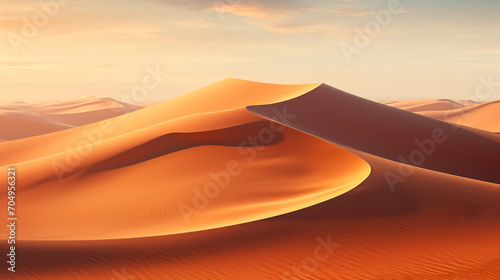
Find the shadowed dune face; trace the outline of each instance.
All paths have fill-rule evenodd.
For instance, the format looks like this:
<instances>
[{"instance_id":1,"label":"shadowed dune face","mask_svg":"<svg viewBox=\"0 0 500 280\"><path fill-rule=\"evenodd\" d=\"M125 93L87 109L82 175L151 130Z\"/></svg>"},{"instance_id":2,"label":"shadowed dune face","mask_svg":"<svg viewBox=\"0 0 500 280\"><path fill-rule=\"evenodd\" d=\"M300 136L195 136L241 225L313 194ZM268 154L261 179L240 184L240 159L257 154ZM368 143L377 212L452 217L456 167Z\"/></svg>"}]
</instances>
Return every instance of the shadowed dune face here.
<instances>
[{"instance_id":1,"label":"shadowed dune face","mask_svg":"<svg viewBox=\"0 0 500 280\"><path fill-rule=\"evenodd\" d=\"M410 108L414 113L365 100L323 84L282 86L228 79L172 100L105 121L25 139L0 143L2 170L12 163L18 168L18 215L22 224L18 257L21 279L210 279L282 279L497 280L500 272L500 196L498 155L500 144L488 132L455 125L416 114L428 109L451 111L448 100L422 100L385 104ZM400 162L400 156L415 161L420 153L424 161L414 166ZM471 104L455 102L465 110ZM1 171L0 180L6 180L5 173ZM7 249L4 241L0 248Z\"/></svg>"},{"instance_id":2,"label":"shadowed dune face","mask_svg":"<svg viewBox=\"0 0 500 280\"><path fill-rule=\"evenodd\" d=\"M500 182L500 174L498 170L498 158L500 158L500 145L484 137L453 125L393 108L351 95L326 85L322 85L308 94L291 100L275 104L259 106L250 106L249 110L264 117L272 116L272 110L282 110L287 107L288 113L298 115L291 122L290 126L328 140L334 143L354 148L375 155L399 162L420 166L425 168L457 175L498 183Z\"/></svg>"},{"instance_id":3,"label":"shadowed dune face","mask_svg":"<svg viewBox=\"0 0 500 280\"><path fill-rule=\"evenodd\" d=\"M192 133L174 133L161 136L110 158L95 165L89 170L90 172L116 169L137 164L165 155L196 147L209 145L216 146L237 147L261 147L278 143L283 140L283 135L278 131L273 131L272 137L266 143L256 142L254 146L246 139L251 135L258 136L260 132L271 128L274 124L268 121L260 121L252 123L244 124L239 126L217 130Z\"/></svg>"}]
</instances>

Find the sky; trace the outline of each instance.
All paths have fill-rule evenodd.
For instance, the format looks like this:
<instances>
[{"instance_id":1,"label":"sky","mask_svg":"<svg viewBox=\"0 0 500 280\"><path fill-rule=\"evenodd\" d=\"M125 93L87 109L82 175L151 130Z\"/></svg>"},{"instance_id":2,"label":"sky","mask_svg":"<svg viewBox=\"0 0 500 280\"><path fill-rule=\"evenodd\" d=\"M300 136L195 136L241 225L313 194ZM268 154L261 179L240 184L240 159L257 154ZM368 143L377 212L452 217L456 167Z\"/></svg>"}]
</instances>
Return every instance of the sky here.
<instances>
[{"instance_id":1,"label":"sky","mask_svg":"<svg viewBox=\"0 0 500 280\"><path fill-rule=\"evenodd\" d=\"M27 102L68 100L94 96L121 99L132 94L137 102L166 100L228 77L278 84L324 83L370 100L393 100L427 98L475 99L478 86L486 81L500 81L500 0L383 0L303 0L39 0L0 0L0 102L23 101ZM487 96L483 101L500 99L500 87Z\"/></svg>"}]
</instances>

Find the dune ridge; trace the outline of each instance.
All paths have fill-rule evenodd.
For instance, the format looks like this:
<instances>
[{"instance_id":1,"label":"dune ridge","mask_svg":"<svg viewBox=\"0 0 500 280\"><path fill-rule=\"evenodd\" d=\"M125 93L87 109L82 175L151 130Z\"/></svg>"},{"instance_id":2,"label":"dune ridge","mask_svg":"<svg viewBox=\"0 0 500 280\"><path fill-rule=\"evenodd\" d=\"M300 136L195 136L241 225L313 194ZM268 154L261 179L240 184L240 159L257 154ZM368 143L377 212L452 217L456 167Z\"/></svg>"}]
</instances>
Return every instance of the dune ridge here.
<instances>
[{"instance_id":1,"label":"dune ridge","mask_svg":"<svg viewBox=\"0 0 500 280\"><path fill-rule=\"evenodd\" d=\"M247 111L237 97L229 98L215 110L205 104L193 109L190 105L202 98L211 98L211 94L230 95L241 81L227 80L216 87L211 86L190 96L172 100L173 106L168 103L156 105L110 120L115 128L95 142L87 141L76 148L64 150L62 145L54 146L54 150L35 148L32 143L49 143L68 141L92 129L101 127L103 122L3 144L0 149L30 150L2 158L9 165L14 163L21 171L19 179L23 184L19 187L23 194L18 203L45 210L36 213L20 210L19 215L24 221L25 232L18 234L21 240L83 240L110 239L154 236L203 230L242 223L270 217L304 208L332 198L352 189L368 176L370 168L365 162L347 151L296 130L279 126ZM230 177L232 188L220 186L214 192L219 193L202 212L190 205L199 190L220 179L209 174L227 174L228 163L233 163L240 172ZM317 85L283 86L269 86L250 82L251 89L266 89L258 95L254 94L255 99L281 101ZM101 194L97 201L82 200L78 207L72 206L79 197L89 197L98 190ZM148 178L145 187L155 192L155 199L141 190L144 175ZM308 150L291 152L294 145L301 145ZM145 122L138 122L134 130L130 122L139 118ZM183 202L183 208L189 214L181 215L179 202ZM186 216L194 220L201 216L196 223L186 222ZM174 106L191 112L171 111ZM338 173L326 172L332 167L339 169ZM230 217L222 215L224 211L235 212ZM329 155L323 161L316 161L321 155ZM132 203L139 197L144 197L141 203ZM220 94L220 86L228 89ZM256 146L251 138L258 138ZM40 153L35 159L33 151ZM75 209L62 212L58 209ZM49 196L41 201L39 196ZM163 120L158 118L160 110ZM248 195L254 199L246 201ZM118 211L126 208L126 213Z\"/></svg>"},{"instance_id":2,"label":"dune ridge","mask_svg":"<svg viewBox=\"0 0 500 280\"><path fill-rule=\"evenodd\" d=\"M495 142L480 135L450 124L401 110L393 108L346 93L326 85L322 85L305 95L284 102L267 105L247 107L249 110L261 116L269 118L274 110L282 110L286 108L292 114L299 116L292 120L290 126L336 143L399 162L411 162L412 155L419 151L414 160L421 166L430 169L452 174L496 183L500 183L500 173L498 173L498 159L500 155L500 146ZM360 113L353 114L351 109L356 108ZM462 147L469 147L460 151L460 153L455 152ZM440 139L437 143L433 138Z\"/></svg>"}]
</instances>

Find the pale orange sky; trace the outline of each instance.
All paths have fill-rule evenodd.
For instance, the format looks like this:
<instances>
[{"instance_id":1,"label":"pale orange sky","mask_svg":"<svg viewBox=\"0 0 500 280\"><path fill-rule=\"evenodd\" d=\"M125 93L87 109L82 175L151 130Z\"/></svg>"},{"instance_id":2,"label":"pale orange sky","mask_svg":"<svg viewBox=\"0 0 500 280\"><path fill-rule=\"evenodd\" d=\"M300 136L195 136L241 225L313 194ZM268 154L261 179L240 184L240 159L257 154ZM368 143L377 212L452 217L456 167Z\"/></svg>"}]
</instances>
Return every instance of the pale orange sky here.
<instances>
[{"instance_id":1,"label":"pale orange sky","mask_svg":"<svg viewBox=\"0 0 500 280\"><path fill-rule=\"evenodd\" d=\"M66 100L93 96L119 98L132 92L149 73L147 69L158 68L162 74L161 83L147 91L144 100L166 100L227 77L274 83L310 83L323 82L357 95L375 100L429 98L465 99L473 95L481 77L492 76L495 81L500 81L500 2L491 0L402 1L356 0L329 1L265 0L189 0L74 0L55 6L56 0L45 0L45 6L38 1L0 0L0 32L1 64L0 68L1 102L17 101ZM370 34L369 43L359 48L355 46L357 31L378 24L381 29ZM371 13L388 10L388 4L398 8L385 27L377 23ZM348 60L341 49L347 45L356 47L357 51ZM488 99L500 99L500 87Z\"/></svg>"}]
</instances>

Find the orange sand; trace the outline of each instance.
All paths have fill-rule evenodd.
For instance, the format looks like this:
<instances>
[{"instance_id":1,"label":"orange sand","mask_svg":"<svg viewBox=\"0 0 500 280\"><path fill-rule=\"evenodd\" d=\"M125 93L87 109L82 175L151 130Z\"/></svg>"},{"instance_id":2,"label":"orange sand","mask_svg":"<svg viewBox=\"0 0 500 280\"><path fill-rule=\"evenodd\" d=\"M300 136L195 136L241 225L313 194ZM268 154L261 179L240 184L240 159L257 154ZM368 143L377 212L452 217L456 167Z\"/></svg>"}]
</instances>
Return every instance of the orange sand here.
<instances>
[{"instance_id":1,"label":"orange sand","mask_svg":"<svg viewBox=\"0 0 500 280\"><path fill-rule=\"evenodd\" d=\"M322 84L302 85L271 85L232 79L227 79L177 98L93 124L86 112L97 112L104 119L109 116L100 114L118 103L86 100L55 104L22 105L20 112L32 112L34 107L45 108L44 114L64 115L65 120L82 120L67 127L44 128L39 118L30 119L31 128L42 135L0 143L1 180L6 181L6 166L15 165L18 170L17 204L19 221L17 276L4 270L0 274L1 279L349 279L497 279L500 274L500 177L499 168L500 144L495 135L495 102L469 106L463 102L422 100L381 104L363 99ZM449 119L445 122L419 115L448 111L456 118L466 109L479 125L464 122L457 126ZM425 160L416 168L400 163L400 156L407 159L420 148ZM7 140L25 137L13 127L2 139ZM316 248L328 239L336 246ZM0 203L7 204L6 193L3 189ZM1 250L7 252L7 243L2 241ZM430 143L432 137L446 141ZM422 151L416 140L426 143ZM388 183L388 174L398 180Z\"/></svg>"}]
</instances>

